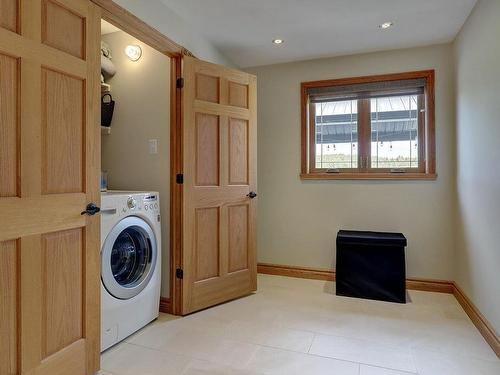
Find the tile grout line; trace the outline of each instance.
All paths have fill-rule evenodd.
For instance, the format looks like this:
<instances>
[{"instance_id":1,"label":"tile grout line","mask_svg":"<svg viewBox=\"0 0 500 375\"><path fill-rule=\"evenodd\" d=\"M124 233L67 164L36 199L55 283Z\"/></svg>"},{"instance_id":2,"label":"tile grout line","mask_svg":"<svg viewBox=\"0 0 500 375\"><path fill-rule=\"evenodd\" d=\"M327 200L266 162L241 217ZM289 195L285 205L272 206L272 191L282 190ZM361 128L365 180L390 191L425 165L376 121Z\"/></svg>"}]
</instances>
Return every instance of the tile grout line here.
<instances>
[{"instance_id":1,"label":"tile grout line","mask_svg":"<svg viewBox=\"0 0 500 375\"><path fill-rule=\"evenodd\" d=\"M246 341L239 339L231 339L214 334L203 334L213 338L247 344L278 350L280 350L297 354L307 355L318 358L332 359L333 360L357 364L361 369L361 365L363 365L397 371L405 372L409 374L415 374L415 373L400 369L387 367L364 362L359 362L336 357L316 354L310 352L315 339L319 335L331 337L336 337L365 342L381 344L378 341L355 338L348 336L333 335L314 332L314 331L291 329L292 330L304 332L308 332L313 334L313 338L307 352L300 351L271 345ZM165 349L152 348L144 345L125 341L124 343L135 346L140 347L162 353L166 352L172 354L182 356L191 359L205 361L217 364L227 365L227 364L220 362L209 360L205 358L190 356ZM412 348L407 348L411 358L414 368L418 371ZM380 344L393 349L399 349L398 347L390 345ZM439 352L435 352L438 354L443 354ZM430 350L428 350L434 352L436 351ZM252 357L256 354L254 353Z\"/></svg>"},{"instance_id":2,"label":"tile grout line","mask_svg":"<svg viewBox=\"0 0 500 375\"><path fill-rule=\"evenodd\" d=\"M203 335L218 339L247 344L299 354L309 355L315 357L331 359L346 362L375 367L391 370L406 372L410 374L415 374L415 373L404 370L382 366L364 362L360 362L349 360L342 358L334 357L312 353L310 351L315 340L318 335L331 337L335 337L364 342L374 343L393 349L401 350L400 348L394 345L385 344L375 340L369 340L355 337L340 335L335 335L320 333L313 331L293 329L294 328L287 328L299 332L306 332L314 334L307 352L260 343L246 341L239 339L234 339L228 338L214 334L205 334ZM132 343L134 342L124 341L124 343L152 350L158 352L166 352L171 354L178 355L198 360L206 361L219 364L224 364L220 362L213 362L203 358L187 356L183 354L165 349L165 350L150 347L140 344ZM418 371L414 354L415 348L412 347L404 348L410 355L414 368ZM467 356L473 359L488 362L495 362L490 360L473 356ZM428 348L422 348L424 350L438 354L443 354L442 352Z\"/></svg>"},{"instance_id":3,"label":"tile grout line","mask_svg":"<svg viewBox=\"0 0 500 375\"><path fill-rule=\"evenodd\" d=\"M310 356L316 358L320 358L332 360L342 362L356 364L359 368L363 365L380 368L386 369L388 370L405 372L409 374L416 374L408 371L393 368L385 367L368 363L349 360L341 358L322 355L306 352L308 353L293 350L285 348L281 348L263 344L258 344L237 340L229 340L241 343L254 345L259 347L266 348L283 351L296 354ZM139 344L131 343L127 343L127 344L139 347L161 353L167 353L181 356L192 359L218 364L226 365L224 363L212 360L207 360L206 358L192 357L184 354L180 354L166 349L160 349L152 348ZM310 346L312 348L312 341ZM251 355L254 357L255 353Z\"/></svg>"},{"instance_id":4,"label":"tile grout line","mask_svg":"<svg viewBox=\"0 0 500 375\"><path fill-rule=\"evenodd\" d=\"M291 353L310 356L312 357L319 358L329 359L337 361L358 364L362 363L354 361L333 357L329 357L312 353L307 353L293 350L289 349L276 347L268 345L251 343L239 340L228 340L240 343L254 345L260 347L278 350L285 351ZM204 358L193 357L182 354L165 349L160 349L148 347L140 344L133 343L127 342L123 342L126 344L139 347L161 353L167 353L186 357L198 360L210 362L218 364L224 364L222 363L208 360Z\"/></svg>"},{"instance_id":5,"label":"tile grout line","mask_svg":"<svg viewBox=\"0 0 500 375\"><path fill-rule=\"evenodd\" d=\"M313 333L313 337L309 346L308 351L307 349L307 354L311 354L310 351L314 342L314 341L316 338L316 333Z\"/></svg>"}]
</instances>

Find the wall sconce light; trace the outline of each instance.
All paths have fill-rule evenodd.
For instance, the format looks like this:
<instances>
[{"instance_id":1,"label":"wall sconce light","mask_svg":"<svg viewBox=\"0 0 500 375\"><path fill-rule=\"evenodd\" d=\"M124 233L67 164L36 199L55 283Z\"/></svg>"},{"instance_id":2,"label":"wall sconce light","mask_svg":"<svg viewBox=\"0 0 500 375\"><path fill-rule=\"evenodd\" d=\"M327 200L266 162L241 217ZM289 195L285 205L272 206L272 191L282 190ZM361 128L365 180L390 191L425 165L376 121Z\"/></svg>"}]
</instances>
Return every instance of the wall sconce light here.
<instances>
[{"instance_id":1,"label":"wall sconce light","mask_svg":"<svg viewBox=\"0 0 500 375\"><path fill-rule=\"evenodd\" d=\"M142 50L140 46L136 45L128 45L125 49L125 53L127 56L131 61L137 61L141 58L142 54Z\"/></svg>"}]
</instances>

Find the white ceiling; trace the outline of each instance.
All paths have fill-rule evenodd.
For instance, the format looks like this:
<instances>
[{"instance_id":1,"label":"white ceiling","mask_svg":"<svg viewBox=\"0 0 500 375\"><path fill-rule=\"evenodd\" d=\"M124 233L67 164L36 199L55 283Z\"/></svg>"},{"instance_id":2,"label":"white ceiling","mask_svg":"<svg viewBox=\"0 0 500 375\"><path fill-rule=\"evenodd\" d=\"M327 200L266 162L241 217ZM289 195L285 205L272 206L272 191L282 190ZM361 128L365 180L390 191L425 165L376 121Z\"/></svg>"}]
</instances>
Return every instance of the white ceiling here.
<instances>
[{"instance_id":1,"label":"white ceiling","mask_svg":"<svg viewBox=\"0 0 500 375\"><path fill-rule=\"evenodd\" d=\"M161 0L169 7L212 43L235 64L241 67L246 67L331 56L419 46L448 42L453 40L473 8L477 0ZM387 30L381 30L377 26L386 21L394 21L394 26ZM274 38L284 38L285 44L278 46L272 44Z\"/></svg>"}]
</instances>

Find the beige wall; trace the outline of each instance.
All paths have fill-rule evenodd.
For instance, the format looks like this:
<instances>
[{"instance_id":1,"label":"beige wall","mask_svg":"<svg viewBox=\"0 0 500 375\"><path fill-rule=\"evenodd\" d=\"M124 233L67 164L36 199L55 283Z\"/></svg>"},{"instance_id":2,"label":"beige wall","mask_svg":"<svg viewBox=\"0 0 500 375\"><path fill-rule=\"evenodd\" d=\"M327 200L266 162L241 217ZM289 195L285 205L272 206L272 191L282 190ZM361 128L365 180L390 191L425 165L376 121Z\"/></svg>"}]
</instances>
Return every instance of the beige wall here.
<instances>
[{"instance_id":1,"label":"beige wall","mask_svg":"<svg viewBox=\"0 0 500 375\"><path fill-rule=\"evenodd\" d=\"M338 229L350 229L403 232L408 237L407 268L409 276L448 279L453 276L454 227L453 216L455 204L455 141L454 120L453 57L451 44L428 47L283 64L247 69L258 77L258 178L259 182L258 227L258 261L263 262L324 268L335 268L335 237ZM300 161L300 82L304 81L410 71L424 69L436 69L436 120L438 181L310 181L306 182L299 179Z\"/></svg>"},{"instance_id":2,"label":"beige wall","mask_svg":"<svg viewBox=\"0 0 500 375\"><path fill-rule=\"evenodd\" d=\"M169 296L169 187L170 97L170 59L164 55L138 41L124 32L116 32L102 37L112 48L113 61L117 69L116 75L109 81L116 104L112 125L112 135L102 135L102 168L109 171L109 185L110 189L131 190L145 190L160 191L162 226L162 296ZM143 55L139 61L131 62L124 54L124 47L129 44L137 44L142 47ZM158 154L149 154L148 139L159 139Z\"/></svg>"},{"instance_id":3,"label":"beige wall","mask_svg":"<svg viewBox=\"0 0 500 375\"><path fill-rule=\"evenodd\" d=\"M195 31L191 25L173 11L164 3L160 0L148 0L144 1L136 0L113 0L118 4L153 27L172 40L191 51L194 55L201 59L215 63L232 67L235 65L216 49L214 45L203 36Z\"/></svg>"},{"instance_id":4,"label":"beige wall","mask_svg":"<svg viewBox=\"0 0 500 375\"><path fill-rule=\"evenodd\" d=\"M480 310L500 333L500 326L500 222L500 72L500 0L480 0L455 42L457 98L456 102L457 130L457 184L458 188L456 280Z\"/></svg>"}]
</instances>

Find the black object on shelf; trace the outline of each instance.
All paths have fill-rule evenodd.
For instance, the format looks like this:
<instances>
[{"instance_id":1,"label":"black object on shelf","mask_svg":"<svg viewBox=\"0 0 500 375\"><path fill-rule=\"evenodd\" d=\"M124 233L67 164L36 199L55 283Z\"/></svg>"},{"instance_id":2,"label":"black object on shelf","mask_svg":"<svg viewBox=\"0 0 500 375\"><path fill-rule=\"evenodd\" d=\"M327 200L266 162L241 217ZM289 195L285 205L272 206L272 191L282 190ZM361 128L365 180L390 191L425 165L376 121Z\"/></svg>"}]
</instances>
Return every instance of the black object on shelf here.
<instances>
[{"instance_id":1,"label":"black object on shelf","mask_svg":"<svg viewBox=\"0 0 500 375\"><path fill-rule=\"evenodd\" d=\"M406 303L406 287L405 282L406 278L405 249L407 241L402 233L391 233L360 231L348 231L340 230L337 235L336 285L336 291L337 295L402 303Z\"/></svg>"},{"instance_id":2,"label":"black object on shelf","mask_svg":"<svg viewBox=\"0 0 500 375\"><path fill-rule=\"evenodd\" d=\"M112 97L111 94L107 93L109 94L104 94L101 99L101 126L110 127L111 125L113 114L114 112L115 102ZM105 97L109 97L109 101L105 101Z\"/></svg>"}]
</instances>

